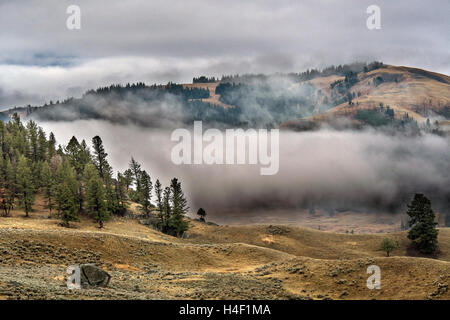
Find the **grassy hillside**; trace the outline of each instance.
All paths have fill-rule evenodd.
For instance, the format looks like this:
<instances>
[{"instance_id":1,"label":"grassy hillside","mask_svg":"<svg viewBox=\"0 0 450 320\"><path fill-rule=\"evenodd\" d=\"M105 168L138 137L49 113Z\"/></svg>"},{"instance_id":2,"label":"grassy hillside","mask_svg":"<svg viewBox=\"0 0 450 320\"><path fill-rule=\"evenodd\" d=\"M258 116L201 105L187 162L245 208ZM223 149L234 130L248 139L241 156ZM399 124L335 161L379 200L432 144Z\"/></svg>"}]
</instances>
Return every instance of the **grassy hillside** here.
<instances>
[{"instance_id":1,"label":"grassy hillside","mask_svg":"<svg viewBox=\"0 0 450 320\"><path fill-rule=\"evenodd\" d=\"M234 299L425 299L450 299L449 291L444 288L449 283L450 265L450 229L440 229L440 252L436 259L413 257L414 253L408 250L408 241L404 232L388 234L366 235L338 234L285 226L212 226L190 220L189 238L181 239L165 235L140 224L137 220L116 217L99 230L91 219L83 217L69 229L60 227L59 220L47 218L48 212L38 203L30 218L25 218L23 212L17 211L12 212L12 217L0 219L0 298L63 299ZM65 269L68 265L88 262L95 263L111 273L112 280L108 288L69 291L65 286ZM366 286L366 267L372 264L380 266L382 273L382 290L369 290ZM400 247L388 259L378 248L383 237L389 237L398 241Z\"/></svg>"},{"instance_id":2,"label":"grassy hillside","mask_svg":"<svg viewBox=\"0 0 450 320\"><path fill-rule=\"evenodd\" d=\"M329 110L314 115L303 120L315 122L328 122L340 117L353 118L359 110L378 108L381 104L394 110L396 119L403 119L406 114L413 119L423 123L427 118L440 117L440 125L447 126L446 120L450 106L450 76L419 69L400 66L386 66L366 73L358 73L358 81L347 90L355 95L350 106L348 100L335 106ZM335 81L343 81L345 77L329 76L309 81L331 101L336 93L330 87ZM286 127L294 127L298 124L295 120L282 125Z\"/></svg>"}]
</instances>

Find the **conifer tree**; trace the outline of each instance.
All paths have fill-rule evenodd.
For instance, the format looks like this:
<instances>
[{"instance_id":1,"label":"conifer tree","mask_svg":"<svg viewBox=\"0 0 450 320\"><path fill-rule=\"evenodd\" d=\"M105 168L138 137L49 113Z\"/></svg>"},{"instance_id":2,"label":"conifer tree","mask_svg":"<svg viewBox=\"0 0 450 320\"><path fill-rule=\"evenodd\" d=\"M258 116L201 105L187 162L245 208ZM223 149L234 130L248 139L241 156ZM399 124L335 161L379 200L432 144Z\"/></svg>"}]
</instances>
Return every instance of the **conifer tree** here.
<instances>
[{"instance_id":1,"label":"conifer tree","mask_svg":"<svg viewBox=\"0 0 450 320\"><path fill-rule=\"evenodd\" d=\"M58 211L60 214L63 222L63 226L68 227L70 226L70 221L79 221L77 213L78 211L77 195L78 193L78 184L76 179L76 175L73 168L70 165L69 161L66 160L61 163L57 170L57 181L58 185L56 190L56 198L58 207Z\"/></svg>"},{"instance_id":2,"label":"conifer tree","mask_svg":"<svg viewBox=\"0 0 450 320\"><path fill-rule=\"evenodd\" d=\"M93 216L95 220L99 223L99 228L103 228L103 224L109 217L105 200L105 193L102 181L99 176L92 176L89 180L87 184L87 190L86 194L87 200L87 207L89 211Z\"/></svg>"},{"instance_id":3,"label":"conifer tree","mask_svg":"<svg viewBox=\"0 0 450 320\"><path fill-rule=\"evenodd\" d=\"M412 240L413 245L421 252L427 254L434 253L438 246L438 231L436 228L437 224L435 221L435 215L432 209L430 200L422 194L415 194L414 198L408 208L407 213L410 218L409 225L410 223L411 228L408 233L408 238Z\"/></svg>"},{"instance_id":4,"label":"conifer tree","mask_svg":"<svg viewBox=\"0 0 450 320\"><path fill-rule=\"evenodd\" d=\"M162 230L165 234L169 232L169 222L172 214L172 210L170 202L170 198L171 194L170 187L165 187L164 191L163 192L163 220L164 222L162 226Z\"/></svg>"},{"instance_id":5,"label":"conifer tree","mask_svg":"<svg viewBox=\"0 0 450 320\"><path fill-rule=\"evenodd\" d=\"M49 210L49 214L51 218L51 216L54 205L53 201L55 193L55 178L54 180L53 174L49 165L47 162L44 162L42 166L42 182L44 194L45 198L47 202L47 207Z\"/></svg>"},{"instance_id":6,"label":"conifer tree","mask_svg":"<svg viewBox=\"0 0 450 320\"><path fill-rule=\"evenodd\" d=\"M102 140L99 136L95 136L92 140L94 152L94 162L96 166L99 173L99 175L102 180L104 179L108 169L109 165L106 159L107 155L108 155L105 151Z\"/></svg>"},{"instance_id":7,"label":"conifer tree","mask_svg":"<svg viewBox=\"0 0 450 320\"><path fill-rule=\"evenodd\" d=\"M17 167L17 178L18 198L20 206L25 210L26 217L29 217L29 213L32 209L32 206L34 202L34 190L32 173L27 160L23 155L21 155Z\"/></svg>"},{"instance_id":8,"label":"conifer tree","mask_svg":"<svg viewBox=\"0 0 450 320\"><path fill-rule=\"evenodd\" d=\"M199 220L203 222L205 222L206 212L203 208L199 208L197 212L198 217L199 215Z\"/></svg>"},{"instance_id":9,"label":"conifer tree","mask_svg":"<svg viewBox=\"0 0 450 320\"><path fill-rule=\"evenodd\" d=\"M17 185L16 184L16 175L13 167L10 160L8 158L6 161L5 173L4 194L4 198L2 202L3 207L5 216L9 216L10 211L14 206L14 202L16 194Z\"/></svg>"},{"instance_id":10,"label":"conifer tree","mask_svg":"<svg viewBox=\"0 0 450 320\"><path fill-rule=\"evenodd\" d=\"M177 178L172 178L170 186L171 196L172 210L172 214L169 221L169 227L174 231L176 236L181 236L188 229L188 225L184 218L184 216L188 210L187 201L181 188L181 184Z\"/></svg>"},{"instance_id":11,"label":"conifer tree","mask_svg":"<svg viewBox=\"0 0 450 320\"><path fill-rule=\"evenodd\" d=\"M45 161L47 156L47 142L45 133L41 127L39 127L38 130L38 144L37 157L39 161Z\"/></svg>"},{"instance_id":12,"label":"conifer tree","mask_svg":"<svg viewBox=\"0 0 450 320\"><path fill-rule=\"evenodd\" d=\"M75 197L72 189L68 183L64 183L59 186L59 198L58 196L59 204L59 209L61 213L62 225L66 227L70 227L70 221L79 221L77 214L77 209L76 197Z\"/></svg>"},{"instance_id":13,"label":"conifer tree","mask_svg":"<svg viewBox=\"0 0 450 320\"><path fill-rule=\"evenodd\" d=\"M162 186L158 178L155 183L155 184L156 206L158 211L158 215L160 227L162 227L165 223L163 209L163 193Z\"/></svg>"},{"instance_id":14,"label":"conifer tree","mask_svg":"<svg viewBox=\"0 0 450 320\"><path fill-rule=\"evenodd\" d=\"M133 173L131 169L126 169L128 170L125 170L123 175L124 183L126 187L126 191L128 192L130 187L132 184L134 179L133 177Z\"/></svg>"},{"instance_id":15,"label":"conifer tree","mask_svg":"<svg viewBox=\"0 0 450 320\"><path fill-rule=\"evenodd\" d=\"M112 168L108 166L107 171L105 174L104 178L105 186L105 195L107 203L107 210L113 213L118 213L120 208L115 192L114 187L114 180L112 177Z\"/></svg>"},{"instance_id":16,"label":"conifer tree","mask_svg":"<svg viewBox=\"0 0 450 320\"><path fill-rule=\"evenodd\" d=\"M127 207L126 200L126 184L125 180L123 176L119 171L117 174L117 178L114 182L114 190L118 207L118 209L117 213L121 214L122 216L126 211Z\"/></svg>"},{"instance_id":17,"label":"conifer tree","mask_svg":"<svg viewBox=\"0 0 450 320\"><path fill-rule=\"evenodd\" d=\"M38 129L37 125L34 121L30 120L27 124L27 131L28 137L30 144L30 159L35 162L38 160Z\"/></svg>"},{"instance_id":18,"label":"conifer tree","mask_svg":"<svg viewBox=\"0 0 450 320\"><path fill-rule=\"evenodd\" d=\"M85 167L83 174L84 184L87 186L88 181L92 178L95 177L99 177L98 172L96 168L92 163L88 163Z\"/></svg>"},{"instance_id":19,"label":"conifer tree","mask_svg":"<svg viewBox=\"0 0 450 320\"><path fill-rule=\"evenodd\" d=\"M141 170L141 166L137 161L136 162L132 156L130 163L130 169L132 172L134 176L134 180L136 185L136 195L137 195L133 200L137 202L139 202L139 197L141 192L140 179Z\"/></svg>"},{"instance_id":20,"label":"conifer tree","mask_svg":"<svg viewBox=\"0 0 450 320\"><path fill-rule=\"evenodd\" d=\"M41 186L42 186L42 179L41 175L42 171L42 164L44 164L40 161L35 161L37 162L31 161L32 184L34 188L33 191L36 193Z\"/></svg>"},{"instance_id":21,"label":"conifer tree","mask_svg":"<svg viewBox=\"0 0 450 320\"><path fill-rule=\"evenodd\" d=\"M82 182L82 176L86 165L91 159L89 149L83 139L81 145L78 141L74 135L65 148L65 153L69 160L71 165L74 169L76 174L76 178L78 185L77 201L78 205L78 211L82 212L84 199L82 189L83 189Z\"/></svg>"},{"instance_id":22,"label":"conifer tree","mask_svg":"<svg viewBox=\"0 0 450 320\"><path fill-rule=\"evenodd\" d=\"M140 177L140 189L139 202L141 205L142 209L147 216L150 212L151 198L152 184L151 179L147 172L145 170L141 172Z\"/></svg>"},{"instance_id":23,"label":"conifer tree","mask_svg":"<svg viewBox=\"0 0 450 320\"><path fill-rule=\"evenodd\" d=\"M50 131L49 138L47 145L47 156L50 161L56 153L56 140L54 135L52 131L51 133Z\"/></svg>"}]
</instances>

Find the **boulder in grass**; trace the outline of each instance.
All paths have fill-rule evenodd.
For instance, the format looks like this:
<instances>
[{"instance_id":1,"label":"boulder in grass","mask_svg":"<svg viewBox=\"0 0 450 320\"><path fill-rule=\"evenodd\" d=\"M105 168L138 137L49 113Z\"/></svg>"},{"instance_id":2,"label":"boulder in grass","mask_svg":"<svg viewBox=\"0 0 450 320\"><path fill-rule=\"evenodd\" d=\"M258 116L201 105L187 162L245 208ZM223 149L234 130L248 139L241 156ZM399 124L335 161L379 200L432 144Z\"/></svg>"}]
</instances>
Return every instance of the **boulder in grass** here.
<instances>
[{"instance_id":1,"label":"boulder in grass","mask_svg":"<svg viewBox=\"0 0 450 320\"><path fill-rule=\"evenodd\" d=\"M107 287L111 278L110 274L98 267L94 264L81 264L80 267L81 284L84 286L100 286Z\"/></svg>"}]
</instances>

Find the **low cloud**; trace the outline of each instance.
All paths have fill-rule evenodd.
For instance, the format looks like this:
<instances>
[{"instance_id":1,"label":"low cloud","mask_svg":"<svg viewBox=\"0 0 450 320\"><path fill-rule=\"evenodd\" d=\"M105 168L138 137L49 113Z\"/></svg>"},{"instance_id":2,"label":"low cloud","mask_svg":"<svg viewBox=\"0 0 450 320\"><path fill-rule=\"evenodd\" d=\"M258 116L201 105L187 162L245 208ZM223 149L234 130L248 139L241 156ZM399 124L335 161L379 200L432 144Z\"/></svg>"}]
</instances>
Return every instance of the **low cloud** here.
<instances>
[{"instance_id":1,"label":"low cloud","mask_svg":"<svg viewBox=\"0 0 450 320\"><path fill-rule=\"evenodd\" d=\"M0 86L8 96L18 90L30 99L11 100L11 104L41 104L45 101L63 99L70 95L79 95L86 90L115 83L144 81L149 83L175 81L186 82L199 75L219 76L223 74L246 73L298 72L311 68L320 68L326 65L378 60L390 64L414 66L448 74L450 70L448 27L447 0L434 1L433 5L417 0L400 2L381 0L376 3L381 9L381 30L369 31L366 26L366 8L373 3L369 1L302 1L247 1L235 0L220 2L175 0L170 2L137 0L120 2L77 0L82 16L81 30L67 30L66 25L66 7L74 3L68 0L54 1L0 1L0 28L7 31L2 34L0 45Z\"/></svg>"},{"instance_id":2,"label":"low cloud","mask_svg":"<svg viewBox=\"0 0 450 320\"><path fill-rule=\"evenodd\" d=\"M154 181L157 177L166 185L172 177L180 177L193 212L200 206L206 208L211 215L219 216L238 212L242 216L258 210L269 210L288 209L294 214L296 209L313 207L328 210L357 210L367 212L391 213L404 211L413 194L421 191L432 199L434 209L448 213L450 194L450 139L431 135L424 135L417 137L392 136L370 131L340 131L324 130L298 133L285 131L280 133L280 172L273 176L260 176L259 165L174 165L170 160L171 149L176 143L170 141L171 131L140 128L90 120L65 123L40 123L48 132L53 130L59 143L66 143L73 134L88 141L95 135L101 135L109 156L109 160L116 170L125 170L132 155L150 173Z\"/></svg>"}]
</instances>

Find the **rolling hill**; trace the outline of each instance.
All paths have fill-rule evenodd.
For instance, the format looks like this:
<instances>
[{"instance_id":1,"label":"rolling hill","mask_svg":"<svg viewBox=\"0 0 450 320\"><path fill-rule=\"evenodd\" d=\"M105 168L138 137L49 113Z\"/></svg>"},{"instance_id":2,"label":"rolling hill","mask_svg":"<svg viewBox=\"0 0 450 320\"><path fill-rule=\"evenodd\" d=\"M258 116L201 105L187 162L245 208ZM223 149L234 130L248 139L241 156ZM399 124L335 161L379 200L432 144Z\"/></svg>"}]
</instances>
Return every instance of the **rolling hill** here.
<instances>
[{"instance_id":1,"label":"rolling hill","mask_svg":"<svg viewBox=\"0 0 450 320\"><path fill-rule=\"evenodd\" d=\"M52 102L43 106L31 106L11 109L2 113L2 116L11 116L16 111L23 119L29 117L40 121L71 121L81 119L99 119L121 123L131 123L144 126L170 126L200 120L221 127L278 127L299 130L313 129L325 123L329 124L337 128L359 128L367 126L383 127L392 126L398 129L410 126L431 131L435 129L441 133L449 130L450 112L450 76L415 68L380 64L370 68L359 64L353 64L296 74L256 75L245 75L228 78L224 76L221 81L178 85L174 84L148 86L141 83L123 86L116 85L87 92L83 97L75 99L70 98L62 102Z\"/></svg>"},{"instance_id":2,"label":"rolling hill","mask_svg":"<svg viewBox=\"0 0 450 320\"><path fill-rule=\"evenodd\" d=\"M365 73L358 74L356 83L350 86L348 90L352 95L352 105L345 101L323 112L319 112L309 117L304 118L298 121L292 121L286 122L281 126L294 128L303 121L308 121L316 123L329 122L339 118L344 118L354 120L355 116L359 110L375 109L388 106L393 109L395 118L401 120L407 115L420 123L424 123L429 118L437 120L440 125L448 129L448 122L450 107L450 77L445 75L414 68L384 65L384 67ZM339 93L331 88L332 84L338 81L344 81L344 77L330 76L311 80L310 83L326 97L330 100Z\"/></svg>"},{"instance_id":3,"label":"rolling hill","mask_svg":"<svg viewBox=\"0 0 450 320\"><path fill-rule=\"evenodd\" d=\"M70 229L60 227L58 220L48 218L48 213L39 200L31 217L25 219L23 212L14 211L10 218L1 218L0 231L0 298L7 299L287 299L449 299L450 251L450 228L441 228L439 233L440 251L435 258L419 257L408 248L409 243L404 232L381 234L356 235L331 233L295 227L267 225L245 226L214 226L190 220L191 229L187 238L181 239L168 236L145 226L135 219L116 217L99 230L90 219L83 218ZM65 269L69 264L94 263L109 272L113 276L109 287L84 290L68 290L65 285ZM382 270L381 290L369 290L366 286L367 266L377 264ZM378 248L383 237L389 237L398 242L399 248L388 257Z\"/></svg>"}]
</instances>

